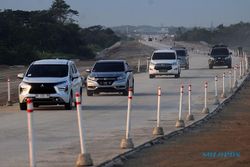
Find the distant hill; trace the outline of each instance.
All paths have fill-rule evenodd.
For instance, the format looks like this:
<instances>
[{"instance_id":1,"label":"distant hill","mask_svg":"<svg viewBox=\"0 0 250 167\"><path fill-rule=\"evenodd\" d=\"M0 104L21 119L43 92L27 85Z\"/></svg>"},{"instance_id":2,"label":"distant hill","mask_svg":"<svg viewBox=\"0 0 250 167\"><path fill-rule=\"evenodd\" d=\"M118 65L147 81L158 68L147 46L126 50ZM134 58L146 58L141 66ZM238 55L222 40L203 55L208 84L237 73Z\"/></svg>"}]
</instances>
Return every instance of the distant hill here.
<instances>
[{"instance_id":1,"label":"distant hill","mask_svg":"<svg viewBox=\"0 0 250 167\"><path fill-rule=\"evenodd\" d=\"M158 34L176 34L181 28L182 32L186 32L188 29L189 28L180 27L176 27L170 26L168 27L164 26L160 27L145 25L135 26L127 25L123 25L121 26L111 27L111 29L117 33L133 35L134 34L147 34L151 35Z\"/></svg>"}]
</instances>

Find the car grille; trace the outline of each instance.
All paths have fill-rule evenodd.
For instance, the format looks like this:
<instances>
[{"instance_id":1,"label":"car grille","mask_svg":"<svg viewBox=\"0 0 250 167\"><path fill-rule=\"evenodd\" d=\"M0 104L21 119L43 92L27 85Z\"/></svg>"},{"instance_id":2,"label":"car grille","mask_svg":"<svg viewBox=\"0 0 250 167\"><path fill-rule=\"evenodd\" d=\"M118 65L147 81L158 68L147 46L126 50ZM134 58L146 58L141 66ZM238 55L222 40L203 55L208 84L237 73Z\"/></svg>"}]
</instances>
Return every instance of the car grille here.
<instances>
[{"instance_id":1,"label":"car grille","mask_svg":"<svg viewBox=\"0 0 250 167\"><path fill-rule=\"evenodd\" d=\"M55 90L54 87L57 83L30 83L31 87L30 91L29 92L29 93L34 94L52 94L57 92Z\"/></svg>"},{"instance_id":2,"label":"car grille","mask_svg":"<svg viewBox=\"0 0 250 167\"><path fill-rule=\"evenodd\" d=\"M100 85L112 85L115 80L116 82L117 78L111 77L113 78L98 78L97 83Z\"/></svg>"},{"instance_id":3,"label":"car grille","mask_svg":"<svg viewBox=\"0 0 250 167\"><path fill-rule=\"evenodd\" d=\"M156 64L155 66L155 70L171 70L172 68L172 64Z\"/></svg>"}]
</instances>

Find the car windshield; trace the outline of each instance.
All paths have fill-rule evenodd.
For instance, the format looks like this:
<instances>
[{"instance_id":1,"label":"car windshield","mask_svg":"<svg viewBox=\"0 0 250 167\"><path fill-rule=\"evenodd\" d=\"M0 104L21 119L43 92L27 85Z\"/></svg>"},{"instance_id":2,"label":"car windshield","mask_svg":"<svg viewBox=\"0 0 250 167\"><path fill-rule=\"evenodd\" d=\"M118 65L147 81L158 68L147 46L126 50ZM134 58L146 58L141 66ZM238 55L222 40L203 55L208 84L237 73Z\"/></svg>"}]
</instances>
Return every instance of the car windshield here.
<instances>
[{"instance_id":1,"label":"car windshield","mask_svg":"<svg viewBox=\"0 0 250 167\"><path fill-rule=\"evenodd\" d=\"M185 50L176 50L177 56L181 56L182 57L186 56L186 54Z\"/></svg>"},{"instance_id":2,"label":"car windshield","mask_svg":"<svg viewBox=\"0 0 250 167\"><path fill-rule=\"evenodd\" d=\"M92 71L95 72L123 72L125 70L124 67L124 63L122 62L99 62L97 63L96 63Z\"/></svg>"},{"instance_id":3,"label":"car windshield","mask_svg":"<svg viewBox=\"0 0 250 167\"><path fill-rule=\"evenodd\" d=\"M218 48L216 49L212 49L211 55L213 56L220 55L229 55L229 53L228 49L224 48Z\"/></svg>"},{"instance_id":4,"label":"car windshield","mask_svg":"<svg viewBox=\"0 0 250 167\"><path fill-rule=\"evenodd\" d=\"M153 60L167 60L165 59L170 60L176 59L175 54L176 53L170 52L163 52L159 53L154 53L152 59Z\"/></svg>"},{"instance_id":5,"label":"car windshield","mask_svg":"<svg viewBox=\"0 0 250 167\"><path fill-rule=\"evenodd\" d=\"M64 65L50 64L49 65L45 64L33 65L35 64L31 65L26 75L26 77L66 77L68 74L68 65Z\"/></svg>"}]
</instances>

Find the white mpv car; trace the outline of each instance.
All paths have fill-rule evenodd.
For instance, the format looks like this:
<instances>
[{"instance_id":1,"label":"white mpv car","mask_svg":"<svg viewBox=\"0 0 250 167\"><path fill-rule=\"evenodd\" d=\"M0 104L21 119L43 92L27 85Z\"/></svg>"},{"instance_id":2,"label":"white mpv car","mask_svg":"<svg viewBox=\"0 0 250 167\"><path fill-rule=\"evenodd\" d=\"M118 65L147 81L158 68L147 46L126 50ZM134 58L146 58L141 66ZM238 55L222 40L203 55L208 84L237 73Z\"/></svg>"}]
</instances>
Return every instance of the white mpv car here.
<instances>
[{"instance_id":1,"label":"white mpv car","mask_svg":"<svg viewBox=\"0 0 250 167\"><path fill-rule=\"evenodd\" d=\"M149 78L153 78L157 75L174 75L176 79L180 77L181 70L179 61L175 50L165 49L163 50L158 50L154 51L151 57L149 68Z\"/></svg>"},{"instance_id":2,"label":"white mpv car","mask_svg":"<svg viewBox=\"0 0 250 167\"><path fill-rule=\"evenodd\" d=\"M72 106L72 103L75 102L75 93L78 92L82 95L82 79L73 61L61 59L46 59L44 60L39 60L32 63L25 74L18 74L18 78L23 79L18 88L20 109L25 111L26 107L26 102L27 98L31 98L35 107L37 107L40 105L65 105L65 109L71 110Z\"/></svg>"}]
</instances>

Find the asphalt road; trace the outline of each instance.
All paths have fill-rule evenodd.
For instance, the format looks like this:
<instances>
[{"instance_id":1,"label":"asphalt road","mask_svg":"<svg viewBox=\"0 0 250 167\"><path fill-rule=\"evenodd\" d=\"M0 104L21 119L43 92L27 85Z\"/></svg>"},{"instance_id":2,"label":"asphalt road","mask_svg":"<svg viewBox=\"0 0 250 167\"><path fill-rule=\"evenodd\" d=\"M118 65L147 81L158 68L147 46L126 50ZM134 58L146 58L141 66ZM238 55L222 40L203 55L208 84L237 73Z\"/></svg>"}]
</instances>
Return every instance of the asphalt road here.
<instances>
[{"instance_id":1,"label":"asphalt road","mask_svg":"<svg viewBox=\"0 0 250 167\"><path fill-rule=\"evenodd\" d=\"M131 136L135 145L136 146L152 139L152 129L156 124L156 106L157 102L156 91L158 86L162 87L161 109L162 120L161 125L164 129L165 134L175 130L175 123L178 116L179 90L180 85L184 84L185 88L185 92L183 104L183 120L187 113L187 87L189 83L192 84L192 111L196 120L203 118L205 115L201 113L203 107L204 87L204 82L208 80L208 106L211 110L216 107L212 104L214 93L214 76L219 75L219 93L221 93L221 75L229 70L226 68L217 68L212 70L208 70L207 65L208 56L190 53L190 70L182 70L181 78L177 79L171 76L167 77L161 77L149 80L148 73L140 73L135 75L135 94L132 103L132 121ZM95 165L97 165L127 150L123 150L119 148L120 142L125 134L125 128L127 104L127 97L123 96L107 94L89 97L84 92L83 103L83 120L86 132L87 150L91 155ZM74 166L77 155L80 151L80 147L77 120L77 114L75 110L70 111L66 111L61 107L56 106L52 107L43 107L35 108L34 117L34 124L36 143L36 159L38 167L65 167ZM15 166L24 167L28 166L27 116L25 111L20 111L16 103L14 106L8 107L4 106L0 108L0 159L1 167L11 167ZM238 63L238 58L233 58L233 64ZM187 124L193 123L184 121Z\"/></svg>"}]
</instances>

